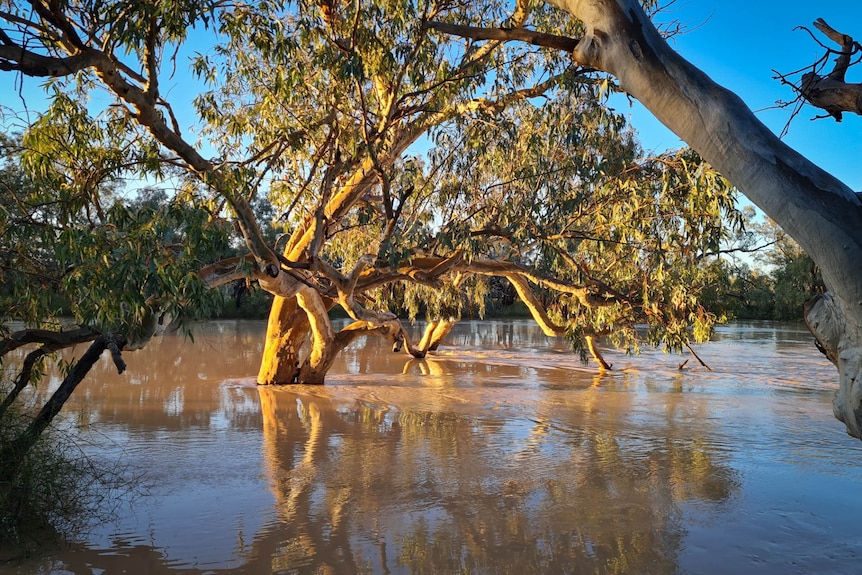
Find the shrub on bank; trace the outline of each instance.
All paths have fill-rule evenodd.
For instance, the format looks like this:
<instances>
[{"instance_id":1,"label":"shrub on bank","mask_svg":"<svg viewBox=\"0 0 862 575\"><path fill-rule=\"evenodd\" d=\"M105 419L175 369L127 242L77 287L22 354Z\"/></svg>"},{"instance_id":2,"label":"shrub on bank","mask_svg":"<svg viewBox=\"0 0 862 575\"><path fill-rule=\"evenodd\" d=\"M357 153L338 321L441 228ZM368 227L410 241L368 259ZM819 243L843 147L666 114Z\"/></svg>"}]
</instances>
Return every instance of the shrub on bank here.
<instances>
[{"instance_id":1,"label":"shrub on bank","mask_svg":"<svg viewBox=\"0 0 862 575\"><path fill-rule=\"evenodd\" d=\"M77 442L70 435L56 429L50 429L41 435L35 446L20 460L0 462L0 488L0 561L28 555L40 547L59 542L65 537L74 536L93 524L110 519L120 503L136 490L136 481L129 478L119 469L106 467L87 456ZM10 442L24 431L29 422L27 415L15 409L8 409L0 418L0 445Z\"/></svg>"}]
</instances>

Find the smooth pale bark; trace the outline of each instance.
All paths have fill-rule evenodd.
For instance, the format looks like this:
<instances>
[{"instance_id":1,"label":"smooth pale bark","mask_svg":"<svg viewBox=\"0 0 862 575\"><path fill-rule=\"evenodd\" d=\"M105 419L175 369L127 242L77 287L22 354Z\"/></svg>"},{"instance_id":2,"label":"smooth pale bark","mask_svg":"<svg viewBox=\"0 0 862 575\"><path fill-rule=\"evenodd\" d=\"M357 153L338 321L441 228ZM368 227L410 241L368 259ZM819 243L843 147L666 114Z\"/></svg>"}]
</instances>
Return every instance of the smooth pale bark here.
<instances>
[{"instance_id":1,"label":"smooth pale bark","mask_svg":"<svg viewBox=\"0 0 862 575\"><path fill-rule=\"evenodd\" d=\"M544 334L550 337L564 337L566 334L566 328L555 324L549 317L543 305L530 287L528 281L520 275L514 274L509 274L505 276L514 288L521 301L525 304L534 320L542 330Z\"/></svg>"},{"instance_id":2,"label":"smooth pale bark","mask_svg":"<svg viewBox=\"0 0 862 575\"><path fill-rule=\"evenodd\" d=\"M601 354L595 344L595 340L594 336L589 335L584 337L587 348L590 353L599 365L602 371L611 369L612 365L607 362Z\"/></svg>"},{"instance_id":3,"label":"smooth pale bark","mask_svg":"<svg viewBox=\"0 0 862 575\"><path fill-rule=\"evenodd\" d=\"M862 205L855 192L784 144L756 118L738 96L720 86L672 50L660 36L636 0L556 0L552 2L571 13L585 24L586 31L573 53L578 63L614 74L623 89L643 103L662 122L686 142L793 237L821 267L830 295L809 306L808 325L839 369L840 387L834 406L836 416L846 424L849 433L862 439L862 264Z\"/></svg>"},{"instance_id":4,"label":"smooth pale bark","mask_svg":"<svg viewBox=\"0 0 862 575\"><path fill-rule=\"evenodd\" d=\"M297 304L296 298L275 297L269 315L263 355L257 379L258 383L263 385L295 383L298 379L300 363L300 349L307 338L310 327L307 315Z\"/></svg>"},{"instance_id":5,"label":"smooth pale bark","mask_svg":"<svg viewBox=\"0 0 862 575\"><path fill-rule=\"evenodd\" d=\"M364 275L358 278L357 285L367 288L398 279L415 281L430 285L440 282L443 274L454 272L504 277L512 284L519 298L525 304L533 319L548 337L565 337L567 333L566 327L555 324L548 315L544 305L532 290L531 283L576 297L582 305L592 307L606 306L621 301L631 302L610 287L602 284L602 294L588 286L576 285L557 278L541 274L515 263L479 258L466 260L457 252L450 257L418 257L406 262L396 269L368 269ZM418 347L422 351L434 351L439 343L449 332L454 324L445 325L432 322L428 327ZM603 369L610 369L610 365L604 360L593 339L585 344L594 359ZM430 342L426 348L426 341L437 340L436 345ZM429 330L445 330L438 333Z\"/></svg>"},{"instance_id":6,"label":"smooth pale bark","mask_svg":"<svg viewBox=\"0 0 862 575\"><path fill-rule=\"evenodd\" d=\"M445 338L451 332L457 320L451 318L444 320L438 320L430 324L426 330L427 338L423 337L423 341L419 348L428 351L437 351L440 345ZM432 327L433 324L433 329L427 329Z\"/></svg>"},{"instance_id":7,"label":"smooth pale bark","mask_svg":"<svg viewBox=\"0 0 862 575\"><path fill-rule=\"evenodd\" d=\"M510 273L505 276L513 286L522 302L526 305L533 318L548 337L564 337L568 334L565 327L554 324L548 315L544 307L532 291L526 278L520 275ZM584 342L590 354L602 370L610 370L612 366L606 361L595 343L595 335L584 335Z\"/></svg>"}]
</instances>

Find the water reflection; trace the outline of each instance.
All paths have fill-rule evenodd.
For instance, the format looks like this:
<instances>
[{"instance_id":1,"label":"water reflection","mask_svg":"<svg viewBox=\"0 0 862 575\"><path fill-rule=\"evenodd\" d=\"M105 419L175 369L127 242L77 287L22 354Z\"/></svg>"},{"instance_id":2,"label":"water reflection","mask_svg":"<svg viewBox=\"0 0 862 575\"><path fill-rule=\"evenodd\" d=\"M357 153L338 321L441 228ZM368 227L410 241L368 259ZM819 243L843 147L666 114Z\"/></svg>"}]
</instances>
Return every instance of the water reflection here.
<instances>
[{"instance_id":1,"label":"water reflection","mask_svg":"<svg viewBox=\"0 0 862 575\"><path fill-rule=\"evenodd\" d=\"M717 503L732 496L736 483L733 470L722 463L727 454L713 451L704 437L651 439L610 431L627 410L625 405L597 409L594 401L555 402L524 419L508 413L465 414L464 397L433 405L432 410L399 407L402 389L363 390L347 401L338 391L261 388L260 393L264 425L264 452L284 532L271 543L274 568L306 566L336 572L518 572L672 573L684 532L678 503L695 499Z\"/></svg>"},{"instance_id":2,"label":"water reflection","mask_svg":"<svg viewBox=\"0 0 862 575\"><path fill-rule=\"evenodd\" d=\"M677 369L681 358L647 350L644 357L612 356L618 369L603 375L583 366L558 340L547 340L530 322L468 322L458 326L440 352L421 361L389 353L380 339L359 340L340 357L326 387L257 388L253 383L263 332L262 322L215 322L198 329L194 343L172 335L129 357L131 377L118 376L106 360L74 397L68 413L81 434L96 433L95 454L125 459L152 481L153 493L115 523L101 526L69 548L10 567L12 573L490 573L854 573L862 549L861 504L854 495L862 478L862 451L830 416L832 367L822 361L799 326L744 325L720 330L716 343L699 350L715 370Z\"/></svg>"}]
</instances>

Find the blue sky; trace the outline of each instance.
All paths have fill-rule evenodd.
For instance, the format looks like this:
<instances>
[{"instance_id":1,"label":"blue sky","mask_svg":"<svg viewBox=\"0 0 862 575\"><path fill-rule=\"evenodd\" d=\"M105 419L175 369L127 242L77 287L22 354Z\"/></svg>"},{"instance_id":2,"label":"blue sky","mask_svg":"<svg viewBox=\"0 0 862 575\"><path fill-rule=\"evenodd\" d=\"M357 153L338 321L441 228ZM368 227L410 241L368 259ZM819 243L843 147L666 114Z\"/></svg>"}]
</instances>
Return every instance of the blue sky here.
<instances>
[{"instance_id":1,"label":"blue sky","mask_svg":"<svg viewBox=\"0 0 862 575\"><path fill-rule=\"evenodd\" d=\"M790 88L773 79L774 69L785 74L811 65L826 52L804 30L793 31L796 26L807 26L829 47L837 47L813 28L813 21L821 17L835 29L862 42L862 17L859 0L834 0L827 2L732 0L711 1L679 0L656 20L678 19L688 28L688 32L671 39L671 46L720 84L737 93L765 124L777 134L781 132L791 115L790 109L769 109L779 100L792 100L795 96ZM862 191L862 116L847 113L840 124L831 118L810 121L822 111L806 105L793 121L783 141L857 191ZM626 104L616 106L618 111L628 115L646 150L660 151L681 146L680 140L637 104L632 109ZM847 82L862 82L862 62L848 71Z\"/></svg>"},{"instance_id":2,"label":"blue sky","mask_svg":"<svg viewBox=\"0 0 862 575\"><path fill-rule=\"evenodd\" d=\"M774 132L779 134L790 117L790 109L771 109L777 100L791 100L794 96L790 88L773 79L775 69L786 74L812 64L825 52L806 32L792 30L799 25L809 26L820 16L836 29L862 41L862 25L858 0L834 0L829 2L726 0L714 1L676 0L657 21L680 20L689 31L672 39L671 43L681 54L708 74L716 81L738 94ZM820 111L807 105L793 122L785 142L856 190L862 192L862 117L848 114L840 124L830 118L811 121ZM657 151L681 147L682 143L637 103L631 108L624 99L616 105L618 111L628 115L646 150ZM10 73L0 76L0 103L16 110L23 109L17 93L18 83ZM31 110L41 110L40 80L24 79L24 92ZM191 112L190 102L181 102L176 93L186 91L186 82L174 78L175 90L167 95L180 115ZM847 81L862 82L862 62L848 73Z\"/></svg>"}]
</instances>

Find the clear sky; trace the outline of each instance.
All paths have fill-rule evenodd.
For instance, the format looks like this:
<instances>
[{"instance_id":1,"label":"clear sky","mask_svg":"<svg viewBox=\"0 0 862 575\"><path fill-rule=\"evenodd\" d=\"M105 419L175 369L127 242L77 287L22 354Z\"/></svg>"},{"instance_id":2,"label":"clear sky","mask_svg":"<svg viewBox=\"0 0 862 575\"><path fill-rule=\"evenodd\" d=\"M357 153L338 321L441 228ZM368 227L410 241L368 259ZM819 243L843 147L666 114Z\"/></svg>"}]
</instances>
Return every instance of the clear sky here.
<instances>
[{"instance_id":1,"label":"clear sky","mask_svg":"<svg viewBox=\"0 0 862 575\"><path fill-rule=\"evenodd\" d=\"M805 32L792 30L799 25L810 27L815 18L822 17L834 28L862 42L862 14L858 0L833 0L829 2L740 0L676 0L657 21L678 19L688 28L687 32L672 39L672 45L685 57L721 84L737 93L775 133L780 133L790 116L790 109L769 109L779 100L792 100L795 96L790 88L773 79L773 70L788 73L812 64L824 54L824 50ZM821 111L806 105L793 122L785 142L857 191L862 191L862 116L846 114L841 124L830 118L811 121ZM646 150L655 151L679 147L683 144L638 104L631 108L623 101L617 107L618 111L628 114ZM5 73L0 76L0 103L19 111L23 106L17 92L18 82L12 74ZM26 79L23 91L32 110L41 110L39 85L42 80ZM179 116L191 112L190 102L176 95L185 91L175 77L176 89L167 94ZM847 81L862 82L862 63L848 71ZM832 44L817 33L823 42Z\"/></svg>"},{"instance_id":2,"label":"clear sky","mask_svg":"<svg viewBox=\"0 0 862 575\"><path fill-rule=\"evenodd\" d=\"M811 65L826 52L803 30L793 31L796 26L807 26L824 44L838 48L811 26L815 19L822 18L833 28L862 42L862 6L858 0L832 0L828 2L740 0L705 1L701 0L677 0L657 21L678 19L688 28L687 32L672 39L671 46L720 84L738 94L765 124L778 135L792 115L790 109L769 109L779 100L790 101L796 96L790 88L773 79L774 71L789 73ZM814 116L822 115L822 111L807 104L793 121L783 141L857 191L862 191L862 116L847 113L840 124L831 118L810 121ZM660 151L681 146L681 141L638 105L628 110L627 103L617 107L618 111L628 114L646 150ZM862 62L848 71L847 82L862 82Z\"/></svg>"}]
</instances>

